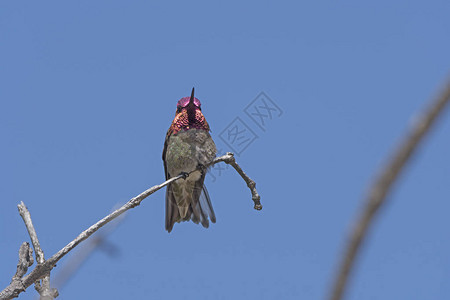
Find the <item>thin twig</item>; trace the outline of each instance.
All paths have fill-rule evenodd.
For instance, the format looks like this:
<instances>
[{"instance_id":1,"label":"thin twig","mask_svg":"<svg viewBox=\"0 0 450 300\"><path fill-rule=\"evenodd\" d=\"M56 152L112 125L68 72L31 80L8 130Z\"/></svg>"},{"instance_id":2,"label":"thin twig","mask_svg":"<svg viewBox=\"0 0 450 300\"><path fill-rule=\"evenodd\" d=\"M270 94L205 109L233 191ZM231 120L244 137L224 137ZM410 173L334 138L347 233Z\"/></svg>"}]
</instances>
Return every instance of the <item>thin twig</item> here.
<instances>
[{"instance_id":1,"label":"thin twig","mask_svg":"<svg viewBox=\"0 0 450 300\"><path fill-rule=\"evenodd\" d=\"M72 241L43 263L38 265L27 275L22 280L23 288L25 289L38 280L50 274L50 272L59 260L79 244L90 236L102 227L128 210L137 206L146 198L155 192L169 184L184 177L185 175L181 174L168 180L159 185L153 186L137 196L133 198L121 207L99 221L80 234ZM217 163L222 162L232 165L246 182L252 192L252 199L255 204L255 209L260 210L262 207L260 203L260 197L256 191L255 184L242 170L235 161L232 153L227 153L226 155L216 158L208 165L205 167L209 167ZM10 286L0 293L2 294L7 290L9 291L4 299L11 299L24 290L17 290Z\"/></svg>"},{"instance_id":2,"label":"thin twig","mask_svg":"<svg viewBox=\"0 0 450 300\"><path fill-rule=\"evenodd\" d=\"M226 155L220 157L215 159L212 164L222 161L232 166L239 174L244 180L249 188L252 194L252 199L254 202L254 209L258 210L262 210L262 206L260 202L260 196L257 191L256 188L256 183L251 179L248 176L236 162L233 153L227 151Z\"/></svg>"},{"instance_id":3,"label":"thin twig","mask_svg":"<svg viewBox=\"0 0 450 300\"><path fill-rule=\"evenodd\" d=\"M365 200L365 206L360 214L357 218L348 244L345 251L329 298L333 300L341 300L350 273L361 245L367 237L367 233L373 222L373 218L381 206L386 202L386 198L392 186L408 160L414 152L422 139L430 129L440 113L444 110L444 108L450 101L450 82L448 82L443 91L420 116L420 117L413 125L406 137L390 158L378 177L374 181Z\"/></svg>"},{"instance_id":4,"label":"thin twig","mask_svg":"<svg viewBox=\"0 0 450 300\"><path fill-rule=\"evenodd\" d=\"M38 239L37 234L33 225L30 213L25 205L22 201L18 206L19 213L22 218L24 222L30 237L35 253L36 257L36 261L38 265L43 264L45 261L44 252L43 252ZM35 282L35 287L39 294L41 300L52 300L58 296L58 290L50 288L50 273L42 278L42 284L38 281Z\"/></svg>"},{"instance_id":5,"label":"thin twig","mask_svg":"<svg viewBox=\"0 0 450 300\"><path fill-rule=\"evenodd\" d=\"M36 258L36 263L41 264L45 261L44 254L40 246L40 244L34 227L31 218L31 216L27 208L23 202L22 200L21 202L18 206L19 213L22 218L24 222L30 237L35 252Z\"/></svg>"}]
</instances>

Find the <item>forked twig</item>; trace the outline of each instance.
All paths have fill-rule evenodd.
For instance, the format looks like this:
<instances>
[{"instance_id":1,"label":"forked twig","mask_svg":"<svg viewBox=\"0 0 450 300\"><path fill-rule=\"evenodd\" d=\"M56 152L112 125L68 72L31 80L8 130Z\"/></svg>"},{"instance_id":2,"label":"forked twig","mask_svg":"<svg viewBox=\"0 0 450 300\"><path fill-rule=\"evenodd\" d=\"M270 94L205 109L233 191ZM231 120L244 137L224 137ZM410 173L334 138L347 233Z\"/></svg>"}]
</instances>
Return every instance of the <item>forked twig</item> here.
<instances>
[{"instance_id":1,"label":"forked twig","mask_svg":"<svg viewBox=\"0 0 450 300\"><path fill-rule=\"evenodd\" d=\"M35 251L36 259L37 264L42 264L45 262L44 253L41 247L34 227L31 218L31 216L27 208L22 201L18 206L19 213L22 218L24 222L30 237L33 247ZM52 300L58 296L58 290L50 288L50 273L42 278L42 283L38 281L35 282L35 288L40 295L41 300Z\"/></svg>"}]
</instances>

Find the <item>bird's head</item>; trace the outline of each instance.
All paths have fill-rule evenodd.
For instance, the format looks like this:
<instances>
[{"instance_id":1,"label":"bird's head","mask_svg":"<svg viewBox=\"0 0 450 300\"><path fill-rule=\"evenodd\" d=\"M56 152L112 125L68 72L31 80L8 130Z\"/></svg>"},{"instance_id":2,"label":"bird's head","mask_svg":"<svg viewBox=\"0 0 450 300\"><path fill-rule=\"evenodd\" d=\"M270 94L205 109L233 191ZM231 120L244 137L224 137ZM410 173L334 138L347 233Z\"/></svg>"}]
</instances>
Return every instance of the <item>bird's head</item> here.
<instances>
[{"instance_id":1,"label":"bird's head","mask_svg":"<svg viewBox=\"0 0 450 300\"><path fill-rule=\"evenodd\" d=\"M177 103L177 108L176 112L175 117L172 123L172 128L174 134L184 129L185 130L196 128L194 129L201 129L209 131L209 126L201 110L201 104L200 100L194 97L194 89L193 87L190 97L185 97L180 99Z\"/></svg>"}]
</instances>

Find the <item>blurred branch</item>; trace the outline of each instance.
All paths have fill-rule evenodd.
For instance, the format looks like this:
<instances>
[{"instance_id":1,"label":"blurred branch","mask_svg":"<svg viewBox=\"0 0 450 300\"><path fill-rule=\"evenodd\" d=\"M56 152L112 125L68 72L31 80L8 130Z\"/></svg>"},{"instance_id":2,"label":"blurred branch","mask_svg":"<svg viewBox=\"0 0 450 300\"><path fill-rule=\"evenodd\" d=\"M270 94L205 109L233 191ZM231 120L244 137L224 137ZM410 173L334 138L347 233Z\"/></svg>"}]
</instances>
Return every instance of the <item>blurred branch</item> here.
<instances>
[{"instance_id":1,"label":"blurred branch","mask_svg":"<svg viewBox=\"0 0 450 300\"><path fill-rule=\"evenodd\" d=\"M11 299L16 297L33 283L49 275L51 270L53 269L57 262L80 243L85 240L102 227L128 210L137 206L146 198L160 189L173 182L185 177L185 174L181 174L162 183L162 184L153 186L137 196L133 198L121 207L105 217L81 233L72 241L47 260L42 263L38 263L36 267L27 275L21 279L21 284L12 285L12 283L0 293L3 297L1 299ZM227 153L226 155L216 158L208 165L205 167L209 167L217 163L222 162L232 165L246 182L252 193L252 198L255 204L255 209L260 210L262 207L260 203L260 197L257 192L255 186L255 182L250 179L242 170L236 162L232 153Z\"/></svg>"},{"instance_id":2,"label":"blurred branch","mask_svg":"<svg viewBox=\"0 0 450 300\"><path fill-rule=\"evenodd\" d=\"M31 219L31 216L27 208L22 201L18 206L19 213L22 218L24 222L30 237L35 252L37 265L45 263L44 253L41 248L36 232ZM40 300L52 300L58 296L58 290L50 288L50 274L46 275L41 281L42 282L36 281L35 288L40 295Z\"/></svg>"},{"instance_id":3,"label":"blurred branch","mask_svg":"<svg viewBox=\"0 0 450 300\"><path fill-rule=\"evenodd\" d=\"M398 177L403 168L418 146L423 137L428 133L438 116L443 110L450 100L450 82L447 83L442 92L431 102L429 107L422 112L403 141L393 153L379 175L375 179L365 199L365 206L357 218L352 231L349 242L343 255L339 270L336 276L330 297L333 300L338 300L342 299L348 278L355 261L355 259L362 244L367 237L367 233L373 221L374 216L381 206L386 202L386 198L393 184Z\"/></svg>"}]
</instances>

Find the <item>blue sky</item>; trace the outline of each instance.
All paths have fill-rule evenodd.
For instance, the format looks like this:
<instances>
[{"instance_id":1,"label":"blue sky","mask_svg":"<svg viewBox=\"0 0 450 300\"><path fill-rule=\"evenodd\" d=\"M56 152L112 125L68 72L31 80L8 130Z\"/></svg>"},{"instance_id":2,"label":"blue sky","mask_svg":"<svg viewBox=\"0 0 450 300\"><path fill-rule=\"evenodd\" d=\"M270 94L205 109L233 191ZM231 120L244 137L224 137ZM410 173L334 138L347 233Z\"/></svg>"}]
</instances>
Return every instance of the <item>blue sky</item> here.
<instances>
[{"instance_id":1,"label":"blue sky","mask_svg":"<svg viewBox=\"0 0 450 300\"><path fill-rule=\"evenodd\" d=\"M192 223L177 224L169 235L164 229L164 191L157 192L132 211L106 240L119 251L115 256L98 249L60 291L61 299L156 299L325 299L353 220L371 179L417 114L450 73L450 3L443 1L382 1L367 3L356 1L226 1L170 1L90 1L0 2L0 130L2 142L0 221L0 286L5 288L14 272L20 243L30 240L15 206L23 200L29 208L46 257L52 255L117 205L165 179L161 157L165 135L175 112L176 102L195 88L217 145L224 152L232 150L219 135L237 118L254 133L253 141L237 158L244 170L256 181L264 210L254 211L249 191L242 180L233 170L213 170L206 180L218 221L207 230ZM447 110L405 171L370 233L350 282L346 299L449 299L450 293L449 181L450 177L450 114ZM244 111L262 91L280 109L260 127ZM55 278L72 256L68 254L51 274ZM33 299L36 293L31 286L19 299Z\"/></svg>"}]
</instances>

